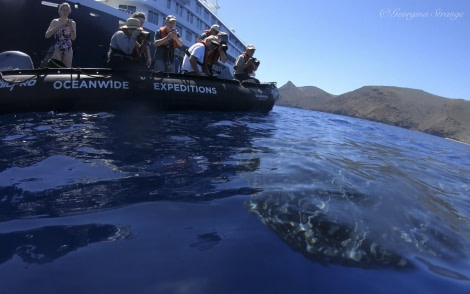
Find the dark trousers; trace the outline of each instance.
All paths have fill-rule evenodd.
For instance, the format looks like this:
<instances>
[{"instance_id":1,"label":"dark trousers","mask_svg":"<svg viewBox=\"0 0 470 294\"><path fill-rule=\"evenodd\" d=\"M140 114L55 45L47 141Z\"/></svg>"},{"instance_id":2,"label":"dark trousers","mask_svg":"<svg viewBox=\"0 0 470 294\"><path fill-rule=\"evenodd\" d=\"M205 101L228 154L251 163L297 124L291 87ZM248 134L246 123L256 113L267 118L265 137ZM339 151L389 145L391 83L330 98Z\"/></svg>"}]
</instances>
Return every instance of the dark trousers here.
<instances>
[{"instance_id":1,"label":"dark trousers","mask_svg":"<svg viewBox=\"0 0 470 294\"><path fill-rule=\"evenodd\" d=\"M239 82L246 80L252 80L257 83L261 83L260 82L258 79L251 77L248 73L244 72L238 74L234 74L234 77L235 79L241 81Z\"/></svg>"}]
</instances>

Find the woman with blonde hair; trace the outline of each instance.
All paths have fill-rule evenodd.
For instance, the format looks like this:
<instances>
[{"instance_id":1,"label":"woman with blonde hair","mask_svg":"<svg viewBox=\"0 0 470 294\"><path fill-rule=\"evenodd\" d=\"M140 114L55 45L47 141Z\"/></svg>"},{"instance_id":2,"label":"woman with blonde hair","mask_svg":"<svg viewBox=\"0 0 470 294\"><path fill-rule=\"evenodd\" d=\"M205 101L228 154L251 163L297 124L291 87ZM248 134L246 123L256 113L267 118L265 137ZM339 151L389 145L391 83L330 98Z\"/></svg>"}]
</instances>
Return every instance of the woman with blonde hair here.
<instances>
[{"instance_id":1,"label":"woman with blonde hair","mask_svg":"<svg viewBox=\"0 0 470 294\"><path fill-rule=\"evenodd\" d=\"M57 61L61 62L56 65L60 68L62 62L65 67L71 67L72 63L73 55L72 43L76 38L76 24L73 20L68 18L71 12L71 8L68 3L64 2L59 7L58 11L60 17L56 19L53 19L45 34L45 38L55 37L56 42L54 46L54 50L51 58L52 62Z\"/></svg>"}]
</instances>

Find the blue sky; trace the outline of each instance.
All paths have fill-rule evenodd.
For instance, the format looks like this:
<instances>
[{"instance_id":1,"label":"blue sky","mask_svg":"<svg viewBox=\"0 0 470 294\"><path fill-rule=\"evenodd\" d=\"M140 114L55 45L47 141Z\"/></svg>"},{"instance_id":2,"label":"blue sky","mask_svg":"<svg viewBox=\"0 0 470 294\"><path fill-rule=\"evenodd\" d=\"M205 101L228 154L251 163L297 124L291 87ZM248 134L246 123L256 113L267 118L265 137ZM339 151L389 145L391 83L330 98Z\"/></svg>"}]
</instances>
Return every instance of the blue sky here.
<instances>
[{"instance_id":1,"label":"blue sky","mask_svg":"<svg viewBox=\"0 0 470 294\"><path fill-rule=\"evenodd\" d=\"M397 86L418 89L444 97L470 99L470 0L431 0L425 1L407 0L359 0L355 1L315 0L284 1L264 0L216 0L220 7L217 14L227 25L235 29L236 33L245 44L252 43L257 47L255 55L261 62L256 76L263 81L276 81L280 87L291 80L296 86L316 86L332 94L338 95L369 85Z\"/></svg>"}]
</instances>

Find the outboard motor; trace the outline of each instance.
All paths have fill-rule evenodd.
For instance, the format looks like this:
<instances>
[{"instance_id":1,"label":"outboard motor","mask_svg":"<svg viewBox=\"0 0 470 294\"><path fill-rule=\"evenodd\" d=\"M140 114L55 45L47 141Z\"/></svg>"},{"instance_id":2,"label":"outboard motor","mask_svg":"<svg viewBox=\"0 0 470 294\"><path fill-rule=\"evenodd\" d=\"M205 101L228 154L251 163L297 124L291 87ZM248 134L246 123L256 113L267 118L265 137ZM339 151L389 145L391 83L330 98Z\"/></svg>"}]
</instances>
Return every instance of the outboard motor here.
<instances>
[{"instance_id":1,"label":"outboard motor","mask_svg":"<svg viewBox=\"0 0 470 294\"><path fill-rule=\"evenodd\" d=\"M21 69L34 69L33 63L29 55L19 51L6 51L1 53L0 54L0 71L12 70Z\"/></svg>"}]
</instances>

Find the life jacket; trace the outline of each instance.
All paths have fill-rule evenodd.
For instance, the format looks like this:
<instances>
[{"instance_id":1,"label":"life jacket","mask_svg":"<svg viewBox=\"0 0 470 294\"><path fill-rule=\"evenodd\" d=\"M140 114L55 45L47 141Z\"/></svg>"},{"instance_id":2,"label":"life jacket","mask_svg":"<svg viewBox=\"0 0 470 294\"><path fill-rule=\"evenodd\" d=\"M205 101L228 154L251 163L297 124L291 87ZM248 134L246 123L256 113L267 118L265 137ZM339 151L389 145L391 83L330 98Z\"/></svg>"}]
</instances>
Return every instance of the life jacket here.
<instances>
[{"instance_id":1,"label":"life jacket","mask_svg":"<svg viewBox=\"0 0 470 294\"><path fill-rule=\"evenodd\" d=\"M202 40L197 40L197 43L200 43L204 45L205 51L204 58L203 62L196 61L202 67L202 71L208 76L212 76L212 65L217 63L220 56L220 54L217 49L211 53L208 53L208 51L204 41ZM185 53L189 58L191 54L189 52L186 48Z\"/></svg>"},{"instance_id":2,"label":"life jacket","mask_svg":"<svg viewBox=\"0 0 470 294\"><path fill-rule=\"evenodd\" d=\"M250 65L245 68L244 72L249 73L247 74L252 74L254 72L255 66L252 62ZM242 51L242 55L244 56L245 63L247 62L250 57L248 57L246 51L244 51L243 53Z\"/></svg>"},{"instance_id":3,"label":"life jacket","mask_svg":"<svg viewBox=\"0 0 470 294\"><path fill-rule=\"evenodd\" d=\"M220 54L219 50L214 50L212 53L208 54L207 55L205 62L208 64L212 65L213 64L217 64L220 57Z\"/></svg>"},{"instance_id":4,"label":"life jacket","mask_svg":"<svg viewBox=\"0 0 470 294\"><path fill-rule=\"evenodd\" d=\"M210 32L210 30L205 30L204 32L199 35L198 40L203 40L209 36L211 35Z\"/></svg>"},{"instance_id":5,"label":"life jacket","mask_svg":"<svg viewBox=\"0 0 470 294\"><path fill-rule=\"evenodd\" d=\"M160 32L161 38L165 38L168 35L167 28L166 26L159 28ZM177 48L179 47L175 40L172 40L172 48ZM170 45L167 42L166 46ZM166 45L162 45L160 46L164 46Z\"/></svg>"},{"instance_id":6,"label":"life jacket","mask_svg":"<svg viewBox=\"0 0 470 294\"><path fill-rule=\"evenodd\" d=\"M212 66L213 64L217 64L220 56L220 52L217 50L212 51L214 52L209 53L205 45L205 43L203 40L199 40L196 42L204 44L205 48L205 54L203 64L203 72L208 75L211 76L212 76Z\"/></svg>"}]
</instances>

